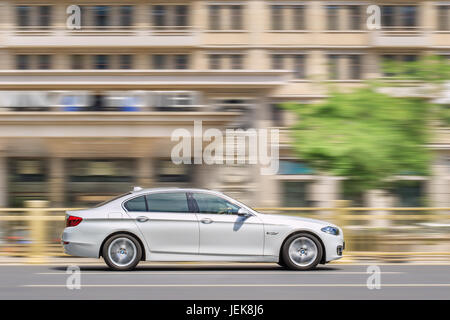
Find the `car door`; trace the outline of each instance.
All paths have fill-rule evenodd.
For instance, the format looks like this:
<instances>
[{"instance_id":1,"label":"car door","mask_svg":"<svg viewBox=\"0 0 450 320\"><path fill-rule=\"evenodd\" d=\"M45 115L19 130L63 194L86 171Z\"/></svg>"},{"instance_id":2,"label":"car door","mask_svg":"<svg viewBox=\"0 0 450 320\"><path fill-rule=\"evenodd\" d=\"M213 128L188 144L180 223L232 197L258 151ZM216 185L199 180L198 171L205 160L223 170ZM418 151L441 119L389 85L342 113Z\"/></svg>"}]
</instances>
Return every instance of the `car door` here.
<instances>
[{"instance_id":1,"label":"car door","mask_svg":"<svg viewBox=\"0 0 450 320\"><path fill-rule=\"evenodd\" d=\"M196 214L189 210L186 194L185 192L156 192L134 198L126 202L124 206L130 218L134 219L138 227L142 232L149 247L151 252L170 253L197 254L199 249L199 228Z\"/></svg>"},{"instance_id":2,"label":"car door","mask_svg":"<svg viewBox=\"0 0 450 320\"><path fill-rule=\"evenodd\" d=\"M263 255L264 235L264 227L262 222L258 217L253 215L247 216L239 216L237 213L240 208L238 205L231 201L210 193L195 192L188 195L193 201L199 219L200 235L200 245L199 254L226 255Z\"/></svg>"}]
</instances>

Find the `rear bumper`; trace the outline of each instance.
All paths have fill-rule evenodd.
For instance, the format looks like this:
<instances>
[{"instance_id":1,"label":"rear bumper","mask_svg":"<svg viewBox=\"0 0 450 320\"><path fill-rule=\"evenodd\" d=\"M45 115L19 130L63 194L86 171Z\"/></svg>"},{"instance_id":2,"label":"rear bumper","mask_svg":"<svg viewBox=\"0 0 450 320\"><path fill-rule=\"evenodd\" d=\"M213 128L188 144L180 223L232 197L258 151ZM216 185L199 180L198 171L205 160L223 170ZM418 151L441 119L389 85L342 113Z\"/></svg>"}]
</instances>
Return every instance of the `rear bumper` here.
<instances>
[{"instance_id":1,"label":"rear bumper","mask_svg":"<svg viewBox=\"0 0 450 320\"><path fill-rule=\"evenodd\" d=\"M83 239L79 232L74 232L76 229L76 227L71 227L64 229L63 233L61 237L61 241L64 248L65 253L72 256L94 258L99 258L99 253L100 247L98 243L86 241L86 238Z\"/></svg>"}]
</instances>

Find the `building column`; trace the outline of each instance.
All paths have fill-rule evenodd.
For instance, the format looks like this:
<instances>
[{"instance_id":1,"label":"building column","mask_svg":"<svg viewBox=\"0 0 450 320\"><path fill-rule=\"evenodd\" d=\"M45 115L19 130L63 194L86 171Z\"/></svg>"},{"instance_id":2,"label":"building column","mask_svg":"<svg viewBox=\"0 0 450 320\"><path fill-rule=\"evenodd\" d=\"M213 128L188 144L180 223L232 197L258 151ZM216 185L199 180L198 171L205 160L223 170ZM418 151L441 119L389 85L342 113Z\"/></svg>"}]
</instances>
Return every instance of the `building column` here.
<instances>
[{"instance_id":1,"label":"building column","mask_svg":"<svg viewBox=\"0 0 450 320\"><path fill-rule=\"evenodd\" d=\"M365 196L365 200L367 207L372 208L386 208L391 207L392 203L391 199L387 191L383 190L368 190ZM377 218L370 220L370 225L374 227L384 228L389 226L389 220L381 218ZM375 215L386 215L390 212L383 210L375 210L373 211L369 211L370 214Z\"/></svg>"},{"instance_id":2,"label":"building column","mask_svg":"<svg viewBox=\"0 0 450 320\"><path fill-rule=\"evenodd\" d=\"M316 203L316 207L331 208L335 206L335 200L338 200L339 196L339 179L340 178L326 175L319 175L316 180L312 185L310 191L312 196L312 200Z\"/></svg>"},{"instance_id":3,"label":"building column","mask_svg":"<svg viewBox=\"0 0 450 320\"><path fill-rule=\"evenodd\" d=\"M448 167L445 162L445 153L443 154L436 154L437 159L433 162L431 170L432 174L428 183L427 187L427 191L430 201L430 207L446 207L450 206L449 194L450 186L450 181L448 178Z\"/></svg>"},{"instance_id":4,"label":"building column","mask_svg":"<svg viewBox=\"0 0 450 320\"><path fill-rule=\"evenodd\" d=\"M58 157L54 157L50 159L49 178L49 198L51 207L65 207L65 175L64 158Z\"/></svg>"},{"instance_id":5,"label":"building column","mask_svg":"<svg viewBox=\"0 0 450 320\"><path fill-rule=\"evenodd\" d=\"M137 185L143 188L147 188L151 187L154 183L154 175L153 177L154 172L153 163L153 158L143 157L137 159L138 163L137 164L137 174L136 181Z\"/></svg>"},{"instance_id":6,"label":"building column","mask_svg":"<svg viewBox=\"0 0 450 320\"><path fill-rule=\"evenodd\" d=\"M0 207L7 207L8 203L8 194L7 192L8 180L7 159L2 151L1 153L0 151Z\"/></svg>"}]
</instances>

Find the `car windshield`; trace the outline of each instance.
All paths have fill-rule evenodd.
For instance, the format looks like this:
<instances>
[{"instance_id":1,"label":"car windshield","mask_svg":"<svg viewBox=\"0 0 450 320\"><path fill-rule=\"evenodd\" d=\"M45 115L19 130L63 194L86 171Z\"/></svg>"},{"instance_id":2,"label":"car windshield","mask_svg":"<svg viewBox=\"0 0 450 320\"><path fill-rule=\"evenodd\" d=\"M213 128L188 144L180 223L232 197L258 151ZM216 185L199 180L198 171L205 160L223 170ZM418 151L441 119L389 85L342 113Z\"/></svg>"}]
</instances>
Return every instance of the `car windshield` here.
<instances>
[{"instance_id":1,"label":"car windshield","mask_svg":"<svg viewBox=\"0 0 450 320\"><path fill-rule=\"evenodd\" d=\"M95 208L98 207L105 205L111 202L120 198L131 194L131 192L126 192L128 193L124 193L117 196L113 198L100 203L94 206Z\"/></svg>"}]
</instances>

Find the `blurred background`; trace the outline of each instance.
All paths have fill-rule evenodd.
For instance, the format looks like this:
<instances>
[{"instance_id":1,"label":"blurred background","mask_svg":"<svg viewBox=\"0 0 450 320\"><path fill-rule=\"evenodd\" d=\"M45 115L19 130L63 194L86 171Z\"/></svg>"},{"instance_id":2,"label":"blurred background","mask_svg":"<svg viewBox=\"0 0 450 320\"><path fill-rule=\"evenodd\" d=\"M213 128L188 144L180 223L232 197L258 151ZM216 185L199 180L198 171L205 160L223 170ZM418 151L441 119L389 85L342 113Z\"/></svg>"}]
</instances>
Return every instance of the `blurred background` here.
<instances>
[{"instance_id":1,"label":"blurred background","mask_svg":"<svg viewBox=\"0 0 450 320\"><path fill-rule=\"evenodd\" d=\"M138 186L145 187L198 187L219 190L263 212L309 216L333 221L344 227L348 260L421 261L450 260L450 128L447 121L450 102L448 63L450 56L450 3L440 1L372 1L380 8L382 29L368 30L366 3L359 1L227 1L139 1L26 1L0 1L0 256L21 257L39 253L33 245L40 245L41 254L63 256L59 237L64 226L64 209L88 207ZM403 103L414 98L429 121L416 123L429 133L409 155L404 153L398 163L417 159L423 171L405 166L397 173L389 167L374 167L370 181L389 180L389 185L375 184L354 190L349 182L365 180L357 174L337 175L334 165L348 168L369 166L379 159L362 152L363 162L327 162L326 150L305 149L315 142L295 133L302 130L301 121L315 115L300 114L294 110L308 110L331 100L336 90L353 97L351 92L371 85L366 81L377 81L379 92L396 97L384 114L388 118L409 105ZM171 133L178 128L192 129L194 120L203 120L203 129L260 128L280 130L280 166L277 175L261 176L258 165L175 165L171 160ZM66 27L66 8L75 4L81 7L81 30L72 30ZM405 63L421 69L401 74L384 70L386 62L395 67ZM429 56L440 57L440 73L423 67L422 59ZM345 145L359 144L359 135L354 135ZM345 134L334 127L328 130L330 136ZM386 153L387 163L397 162L397 156ZM351 120L364 123L366 116L358 115ZM344 159L359 150L339 154ZM402 142L390 145L401 150ZM427 152L430 158L424 159L419 154ZM378 108L376 104L364 108Z\"/></svg>"}]
</instances>

